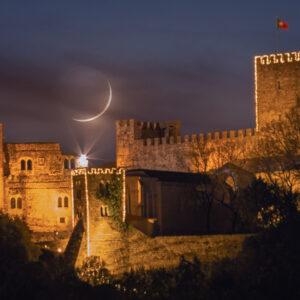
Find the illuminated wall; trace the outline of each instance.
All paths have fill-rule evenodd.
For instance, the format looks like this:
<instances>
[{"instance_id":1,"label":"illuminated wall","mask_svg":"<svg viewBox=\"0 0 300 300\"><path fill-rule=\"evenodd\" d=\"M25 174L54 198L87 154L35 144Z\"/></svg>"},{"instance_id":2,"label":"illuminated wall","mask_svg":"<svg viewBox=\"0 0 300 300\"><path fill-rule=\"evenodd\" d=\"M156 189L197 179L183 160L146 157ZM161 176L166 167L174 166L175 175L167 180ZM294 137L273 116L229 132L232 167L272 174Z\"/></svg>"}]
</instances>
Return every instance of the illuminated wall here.
<instances>
[{"instance_id":1,"label":"illuminated wall","mask_svg":"<svg viewBox=\"0 0 300 300\"><path fill-rule=\"evenodd\" d=\"M58 143L26 143L24 144L4 144L4 201L1 208L4 212L14 216L16 215L25 219L31 230L37 232L68 231L72 230L72 207L71 176L70 164L73 157L62 154Z\"/></svg>"},{"instance_id":2,"label":"illuminated wall","mask_svg":"<svg viewBox=\"0 0 300 300\"><path fill-rule=\"evenodd\" d=\"M86 168L82 169L77 169L72 171L72 179L74 191L73 193L74 211L74 224L76 224L81 217L83 220L85 230L83 246L81 248L81 257L84 258L87 256L96 255L100 256L108 263L113 263L113 254L115 250L115 245L120 239L120 232L113 229L110 217L109 207L98 198L97 194L101 189L105 189L110 183L112 174L114 173L122 178L122 199L120 199L122 206L123 217L125 221L125 173L123 169L107 169L95 168L89 169Z\"/></svg>"},{"instance_id":3,"label":"illuminated wall","mask_svg":"<svg viewBox=\"0 0 300 300\"><path fill-rule=\"evenodd\" d=\"M259 131L269 122L273 120L279 120L290 109L297 106L300 106L300 52L293 52L291 53L275 54L259 56L256 56L254 61L255 65L255 89L256 111L256 129Z\"/></svg>"},{"instance_id":4,"label":"illuminated wall","mask_svg":"<svg viewBox=\"0 0 300 300\"><path fill-rule=\"evenodd\" d=\"M160 137L145 138L141 133L146 123L147 129L155 132L154 125L149 122L141 122L131 119L132 120L116 121L117 166L129 169L147 169L186 172L195 172L204 171L197 164L199 160L196 155L200 145L205 144L206 150L210 153L207 162L207 170L221 167L230 160L242 159L247 157L252 148L255 138L256 133L254 129L238 130L180 136L180 125L178 121L177 128L173 135L167 135Z\"/></svg>"}]
</instances>

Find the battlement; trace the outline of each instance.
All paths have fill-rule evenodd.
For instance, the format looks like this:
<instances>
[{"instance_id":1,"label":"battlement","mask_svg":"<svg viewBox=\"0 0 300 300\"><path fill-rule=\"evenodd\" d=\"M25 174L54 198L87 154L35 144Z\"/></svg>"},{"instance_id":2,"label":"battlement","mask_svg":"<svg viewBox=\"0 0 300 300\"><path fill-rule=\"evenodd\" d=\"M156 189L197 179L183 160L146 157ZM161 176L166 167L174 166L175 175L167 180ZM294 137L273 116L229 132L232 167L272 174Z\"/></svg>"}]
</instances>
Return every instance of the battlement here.
<instances>
[{"instance_id":1,"label":"battlement","mask_svg":"<svg viewBox=\"0 0 300 300\"><path fill-rule=\"evenodd\" d=\"M255 56L255 64L259 63L262 65L266 65L284 63L299 62L300 60L300 51L296 52L291 52L274 54L258 56Z\"/></svg>"},{"instance_id":2,"label":"battlement","mask_svg":"<svg viewBox=\"0 0 300 300\"><path fill-rule=\"evenodd\" d=\"M131 120L126 120L116 121L117 135L122 135L125 133L130 135L134 139L158 138L176 136L180 135L180 121L162 122L150 122L138 121L134 119L129 119Z\"/></svg>"},{"instance_id":3,"label":"battlement","mask_svg":"<svg viewBox=\"0 0 300 300\"><path fill-rule=\"evenodd\" d=\"M86 168L82 168L80 169L75 169L71 171L72 176L76 176L88 174L89 175L109 174L115 174L113 173L120 175L124 173L124 169L122 168L91 168L90 170Z\"/></svg>"},{"instance_id":4,"label":"battlement","mask_svg":"<svg viewBox=\"0 0 300 300\"><path fill-rule=\"evenodd\" d=\"M225 131L220 132L195 134L182 136L173 137L173 136L169 137L155 138L139 139L136 143L140 146L151 146L179 144L198 142L204 142L224 140L233 140L237 138L242 138L253 137L256 133L255 129L249 128L250 129L245 129Z\"/></svg>"}]
</instances>

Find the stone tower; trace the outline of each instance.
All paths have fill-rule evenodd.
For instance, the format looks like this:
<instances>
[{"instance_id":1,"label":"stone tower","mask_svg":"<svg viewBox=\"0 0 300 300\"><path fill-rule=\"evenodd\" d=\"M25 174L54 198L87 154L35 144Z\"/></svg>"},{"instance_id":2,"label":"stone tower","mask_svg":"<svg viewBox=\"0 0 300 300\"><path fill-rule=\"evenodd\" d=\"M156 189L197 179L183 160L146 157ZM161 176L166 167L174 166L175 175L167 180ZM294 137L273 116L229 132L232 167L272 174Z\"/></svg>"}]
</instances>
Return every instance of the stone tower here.
<instances>
[{"instance_id":1,"label":"stone tower","mask_svg":"<svg viewBox=\"0 0 300 300\"><path fill-rule=\"evenodd\" d=\"M272 120L278 120L290 109L297 106L300 106L300 52L291 52L293 53L274 54L255 57L255 87L256 121L256 130L261 130L266 124Z\"/></svg>"}]
</instances>

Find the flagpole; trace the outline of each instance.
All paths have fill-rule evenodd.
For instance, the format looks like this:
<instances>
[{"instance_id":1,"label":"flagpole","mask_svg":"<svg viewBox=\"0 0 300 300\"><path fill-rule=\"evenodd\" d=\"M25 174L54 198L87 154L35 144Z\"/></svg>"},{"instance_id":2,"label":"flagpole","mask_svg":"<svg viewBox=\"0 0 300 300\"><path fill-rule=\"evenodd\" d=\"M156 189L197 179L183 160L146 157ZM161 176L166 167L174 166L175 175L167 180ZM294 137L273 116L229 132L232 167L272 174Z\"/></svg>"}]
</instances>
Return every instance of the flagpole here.
<instances>
[{"instance_id":1,"label":"flagpole","mask_svg":"<svg viewBox=\"0 0 300 300\"><path fill-rule=\"evenodd\" d=\"M275 52L277 55L279 47L279 43L278 28L278 23L279 19L277 15L276 18L276 52Z\"/></svg>"}]
</instances>

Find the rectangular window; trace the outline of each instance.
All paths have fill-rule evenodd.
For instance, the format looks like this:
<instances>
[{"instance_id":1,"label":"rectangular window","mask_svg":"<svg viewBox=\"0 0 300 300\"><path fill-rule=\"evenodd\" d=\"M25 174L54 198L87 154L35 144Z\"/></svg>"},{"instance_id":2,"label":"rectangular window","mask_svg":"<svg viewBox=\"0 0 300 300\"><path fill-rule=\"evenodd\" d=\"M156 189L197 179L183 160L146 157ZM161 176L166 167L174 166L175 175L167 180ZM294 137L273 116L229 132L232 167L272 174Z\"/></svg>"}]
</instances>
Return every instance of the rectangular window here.
<instances>
[{"instance_id":1,"label":"rectangular window","mask_svg":"<svg viewBox=\"0 0 300 300\"><path fill-rule=\"evenodd\" d=\"M60 218L60 223L65 223L65 218L63 217Z\"/></svg>"}]
</instances>

